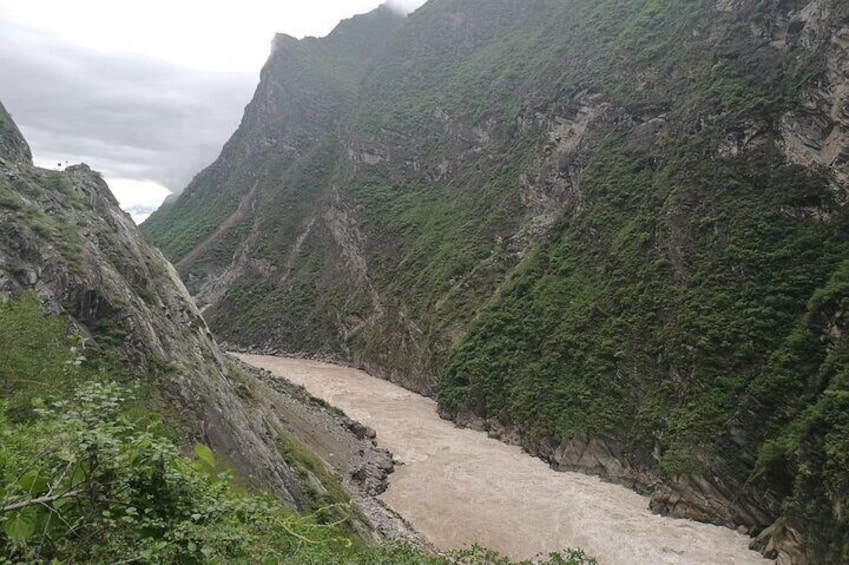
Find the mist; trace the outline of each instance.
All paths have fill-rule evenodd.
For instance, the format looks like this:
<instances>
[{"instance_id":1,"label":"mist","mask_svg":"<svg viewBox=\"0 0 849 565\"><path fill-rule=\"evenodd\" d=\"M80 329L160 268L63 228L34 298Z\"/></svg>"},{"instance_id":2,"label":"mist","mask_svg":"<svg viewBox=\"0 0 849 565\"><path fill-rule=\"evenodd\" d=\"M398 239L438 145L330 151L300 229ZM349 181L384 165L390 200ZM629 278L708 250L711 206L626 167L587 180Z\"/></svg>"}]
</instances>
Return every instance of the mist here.
<instances>
[{"instance_id":1,"label":"mist","mask_svg":"<svg viewBox=\"0 0 849 565\"><path fill-rule=\"evenodd\" d=\"M425 0L388 0L387 5L391 8L406 15L414 11L420 7L425 3Z\"/></svg>"}]
</instances>

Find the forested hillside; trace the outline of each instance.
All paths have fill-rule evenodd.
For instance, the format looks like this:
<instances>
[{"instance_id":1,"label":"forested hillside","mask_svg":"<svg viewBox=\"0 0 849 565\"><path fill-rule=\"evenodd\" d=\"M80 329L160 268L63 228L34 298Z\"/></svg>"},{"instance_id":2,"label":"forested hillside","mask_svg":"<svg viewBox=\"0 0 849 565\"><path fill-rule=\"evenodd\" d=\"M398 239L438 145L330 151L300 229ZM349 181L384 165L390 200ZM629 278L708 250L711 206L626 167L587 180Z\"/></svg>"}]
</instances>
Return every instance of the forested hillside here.
<instances>
[{"instance_id":1,"label":"forested hillside","mask_svg":"<svg viewBox=\"0 0 849 565\"><path fill-rule=\"evenodd\" d=\"M655 510L748 529L764 551L803 564L849 560L849 528L844 510L849 500L849 401L844 313L849 277L846 201L849 190L849 5L839 0L634 0L630 2L575 0L433 0L403 21L385 9L346 22L324 40L279 38L242 124L214 164L198 176L179 199L146 222L142 231L172 259L202 305L214 331L231 343L335 357L438 397L443 415L521 444L559 468L600 473L651 493Z\"/></svg>"}]
</instances>

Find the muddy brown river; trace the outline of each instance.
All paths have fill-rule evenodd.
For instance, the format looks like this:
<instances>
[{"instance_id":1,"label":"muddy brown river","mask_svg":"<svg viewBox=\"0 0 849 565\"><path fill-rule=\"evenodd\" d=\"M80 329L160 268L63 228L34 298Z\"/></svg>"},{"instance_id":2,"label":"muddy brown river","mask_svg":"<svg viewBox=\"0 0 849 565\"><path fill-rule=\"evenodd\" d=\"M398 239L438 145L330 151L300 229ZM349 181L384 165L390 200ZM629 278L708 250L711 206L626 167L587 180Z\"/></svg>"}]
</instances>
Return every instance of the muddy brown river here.
<instances>
[{"instance_id":1,"label":"muddy brown river","mask_svg":"<svg viewBox=\"0 0 849 565\"><path fill-rule=\"evenodd\" d=\"M400 462L382 499L435 545L446 550L465 547L475 543L497 550L519 560L569 547L581 547L604 565L751 564L765 565L771 562L747 548L750 539L726 528L654 515L648 509L648 499L628 489L583 474L554 472L542 461L480 433L458 428L436 415L436 402L354 369L309 361L274 357L242 355L241 360L303 386L314 396L320 398L377 431L379 444L391 450Z\"/></svg>"}]
</instances>

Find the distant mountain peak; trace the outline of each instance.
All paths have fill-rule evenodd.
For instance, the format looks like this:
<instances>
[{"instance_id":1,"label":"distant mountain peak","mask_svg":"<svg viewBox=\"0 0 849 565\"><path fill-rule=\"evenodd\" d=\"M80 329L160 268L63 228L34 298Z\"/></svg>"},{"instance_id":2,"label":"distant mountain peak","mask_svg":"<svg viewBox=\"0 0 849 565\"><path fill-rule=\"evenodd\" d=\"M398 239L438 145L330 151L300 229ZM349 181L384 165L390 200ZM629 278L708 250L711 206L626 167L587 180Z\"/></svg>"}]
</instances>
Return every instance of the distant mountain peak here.
<instances>
[{"instance_id":1,"label":"distant mountain peak","mask_svg":"<svg viewBox=\"0 0 849 565\"><path fill-rule=\"evenodd\" d=\"M407 17L403 8L391 3L385 3L366 13L358 14L342 20L334 27L326 37L320 37L308 36L302 39L310 40L321 39L328 39L332 41L336 38L352 35L361 36L362 34L376 31L381 32L374 26L379 26L383 23L396 24ZM278 32L274 39L274 46L278 47L282 45L296 43L302 40L283 32Z\"/></svg>"}]
</instances>

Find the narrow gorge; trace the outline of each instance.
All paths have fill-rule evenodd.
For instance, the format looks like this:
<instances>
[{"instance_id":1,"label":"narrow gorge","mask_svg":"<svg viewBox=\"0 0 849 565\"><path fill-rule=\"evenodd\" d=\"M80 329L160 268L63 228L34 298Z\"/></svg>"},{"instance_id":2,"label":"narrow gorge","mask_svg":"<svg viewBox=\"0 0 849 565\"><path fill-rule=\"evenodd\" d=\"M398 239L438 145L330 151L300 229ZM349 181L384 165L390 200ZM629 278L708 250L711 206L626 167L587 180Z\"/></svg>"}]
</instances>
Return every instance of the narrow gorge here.
<instances>
[{"instance_id":1,"label":"narrow gorge","mask_svg":"<svg viewBox=\"0 0 849 565\"><path fill-rule=\"evenodd\" d=\"M437 400L441 416L523 447L558 470L594 473L648 495L652 511L746 531L766 555L790 563L837 563L849 559L849 491L846 311L849 228L849 132L849 5L840 0L602 0L432 0L405 19L386 7L344 22L322 39L279 36L241 124L216 161L141 227L146 237L175 262L215 333L234 347L318 358L355 366Z\"/></svg>"},{"instance_id":2,"label":"narrow gorge","mask_svg":"<svg viewBox=\"0 0 849 565\"><path fill-rule=\"evenodd\" d=\"M387 491L380 497L443 552L479 544L516 559L527 559L572 547L581 547L604 564L627 563L635 565L765 565L770 562L749 548L749 537L726 528L653 515L649 510L647 499L626 488L584 474L555 472L542 462L479 432L460 429L438 417L436 402L354 369L305 360L243 355L240 359L277 377L304 387L311 395L325 401L376 432L379 446L390 449L397 463Z\"/></svg>"},{"instance_id":3,"label":"narrow gorge","mask_svg":"<svg viewBox=\"0 0 849 565\"><path fill-rule=\"evenodd\" d=\"M84 164L42 168L8 111L0 104L0 565L96 564L505 565L529 558L542 565L711 564L844 565L849 559L849 1L834 0L429 0L410 13L394 1L339 23L326 37L275 36L252 99L218 158L139 226L124 212L103 175ZM84 125L104 133L113 114L135 119L127 137L183 155L176 140L147 139L139 113L96 96L100 122ZM190 79L170 81L181 93L132 88L167 116L188 114ZM142 174L152 150L135 161L115 143L122 170ZM138 60L115 75L155 74ZM108 67L123 59L113 53L96 59Z\"/></svg>"}]
</instances>

